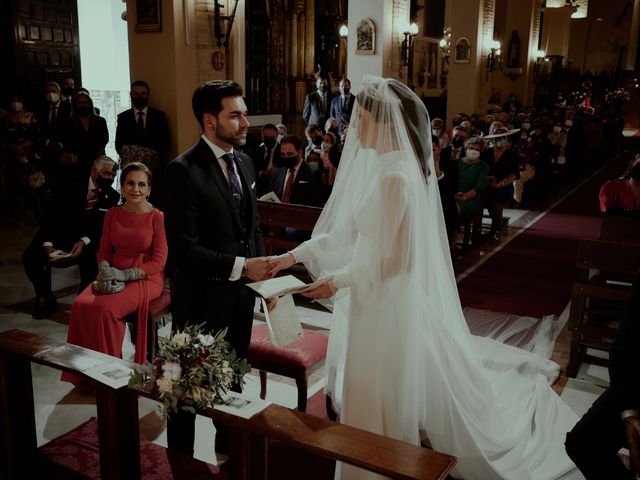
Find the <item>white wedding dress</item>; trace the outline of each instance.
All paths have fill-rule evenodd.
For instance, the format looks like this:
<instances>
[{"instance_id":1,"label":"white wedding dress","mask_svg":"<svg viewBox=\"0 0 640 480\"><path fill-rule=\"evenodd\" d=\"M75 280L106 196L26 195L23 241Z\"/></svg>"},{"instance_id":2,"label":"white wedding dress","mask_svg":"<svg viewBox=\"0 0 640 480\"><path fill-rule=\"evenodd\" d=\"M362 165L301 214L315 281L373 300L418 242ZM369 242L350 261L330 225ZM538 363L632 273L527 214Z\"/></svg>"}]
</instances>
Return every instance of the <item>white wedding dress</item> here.
<instances>
[{"instance_id":1,"label":"white wedding dress","mask_svg":"<svg viewBox=\"0 0 640 480\"><path fill-rule=\"evenodd\" d=\"M326 371L326 388L340 411L341 422L418 445L422 438L436 450L457 456L458 462L453 475L469 480L514 479L556 479L575 467L564 453L564 437L578 419L548 385L557 373L557 366L549 360L493 340L471 335L463 317L450 262L430 144L429 118L422 104L405 86L394 81L366 76L356 105L333 192L311 238L292 252L298 261L304 261L315 277L331 277L339 291L335 296ZM382 477L347 465L338 465L336 479L370 479Z\"/></svg>"}]
</instances>

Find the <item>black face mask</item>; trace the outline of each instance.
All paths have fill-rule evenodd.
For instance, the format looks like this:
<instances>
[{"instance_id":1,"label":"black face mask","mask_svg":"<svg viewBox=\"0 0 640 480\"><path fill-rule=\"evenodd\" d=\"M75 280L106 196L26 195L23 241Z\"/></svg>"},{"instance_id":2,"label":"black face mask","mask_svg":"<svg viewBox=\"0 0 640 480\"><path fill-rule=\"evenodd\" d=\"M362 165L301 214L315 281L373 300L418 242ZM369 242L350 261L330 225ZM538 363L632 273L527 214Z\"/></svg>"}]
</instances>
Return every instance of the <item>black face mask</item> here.
<instances>
[{"instance_id":1,"label":"black face mask","mask_svg":"<svg viewBox=\"0 0 640 480\"><path fill-rule=\"evenodd\" d=\"M147 106L148 102L148 98L146 97L139 96L137 97L132 97L131 101L132 101L133 106L138 109L143 109Z\"/></svg>"},{"instance_id":2,"label":"black face mask","mask_svg":"<svg viewBox=\"0 0 640 480\"><path fill-rule=\"evenodd\" d=\"M312 141L314 145L319 147L322 143L323 137L321 136L314 136L312 139Z\"/></svg>"},{"instance_id":3,"label":"black face mask","mask_svg":"<svg viewBox=\"0 0 640 480\"><path fill-rule=\"evenodd\" d=\"M325 93L327 90L327 86L325 85L320 85L318 88L318 89L321 93Z\"/></svg>"},{"instance_id":4,"label":"black face mask","mask_svg":"<svg viewBox=\"0 0 640 480\"><path fill-rule=\"evenodd\" d=\"M265 139L264 141L264 145L269 149L273 149L276 145L276 140L274 139Z\"/></svg>"},{"instance_id":5,"label":"black face mask","mask_svg":"<svg viewBox=\"0 0 640 480\"><path fill-rule=\"evenodd\" d=\"M458 136L454 136L451 141L452 144L454 148L458 149L462 147L464 143L464 141L462 137Z\"/></svg>"},{"instance_id":6,"label":"black face mask","mask_svg":"<svg viewBox=\"0 0 640 480\"><path fill-rule=\"evenodd\" d=\"M298 159L295 155L290 157L281 157L281 164L285 167L289 169L289 168L293 168L297 163Z\"/></svg>"},{"instance_id":7,"label":"black face mask","mask_svg":"<svg viewBox=\"0 0 640 480\"><path fill-rule=\"evenodd\" d=\"M62 93L67 96L69 96L73 95L74 91L74 88L72 87L63 87L62 89Z\"/></svg>"},{"instance_id":8,"label":"black face mask","mask_svg":"<svg viewBox=\"0 0 640 480\"><path fill-rule=\"evenodd\" d=\"M91 106L79 106L75 108L76 113L77 111L78 116L85 118L90 116L92 112L92 110Z\"/></svg>"},{"instance_id":9,"label":"black face mask","mask_svg":"<svg viewBox=\"0 0 640 480\"><path fill-rule=\"evenodd\" d=\"M107 178L99 175L96 179L97 186L102 190L108 189L113 184L114 180L113 178Z\"/></svg>"},{"instance_id":10,"label":"black face mask","mask_svg":"<svg viewBox=\"0 0 640 480\"><path fill-rule=\"evenodd\" d=\"M633 166L630 172L630 177L635 180L638 181L640 181L640 164L637 164Z\"/></svg>"}]
</instances>

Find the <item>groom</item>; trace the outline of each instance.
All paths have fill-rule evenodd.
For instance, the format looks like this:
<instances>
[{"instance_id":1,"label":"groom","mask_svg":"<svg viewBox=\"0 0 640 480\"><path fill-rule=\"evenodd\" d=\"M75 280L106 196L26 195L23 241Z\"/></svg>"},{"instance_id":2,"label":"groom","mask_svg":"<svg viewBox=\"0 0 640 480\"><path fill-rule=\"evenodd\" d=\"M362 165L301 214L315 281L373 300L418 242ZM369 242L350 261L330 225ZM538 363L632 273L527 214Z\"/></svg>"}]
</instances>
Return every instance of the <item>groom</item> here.
<instances>
[{"instance_id":1,"label":"groom","mask_svg":"<svg viewBox=\"0 0 640 480\"><path fill-rule=\"evenodd\" d=\"M165 192L165 220L169 251L169 271L173 272L172 307L174 326L179 330L188 324L206 323L207 329L214 333L227 328L226 338L240 358L246 358L251 335L255 294L245 283L266 279L270 264L266 258L259 258L265 254L264 243L260 232L255 190L255 172L251 159L234 149L245 145L249 123L241 86L237 82L216 80L202 84L195 90L192 100L193 111L203 133L198 143L177 157L167 166ZM193 448L195 415L185 412L170 417L168 428L168 447L193 455ZM224 427L216 425L216 451L226 453L227 436Z\"/></svg>"}]
</instances>

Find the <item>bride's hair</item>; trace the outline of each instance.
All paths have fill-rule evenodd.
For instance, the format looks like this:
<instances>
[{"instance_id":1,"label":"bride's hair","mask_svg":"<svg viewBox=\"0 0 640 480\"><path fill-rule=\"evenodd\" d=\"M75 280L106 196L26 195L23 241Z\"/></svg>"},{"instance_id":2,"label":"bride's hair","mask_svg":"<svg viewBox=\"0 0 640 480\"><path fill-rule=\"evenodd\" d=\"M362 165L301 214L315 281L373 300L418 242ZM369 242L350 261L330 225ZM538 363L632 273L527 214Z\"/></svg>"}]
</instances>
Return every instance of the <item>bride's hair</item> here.
<instances>
[{"instance_id":1,"label":"bride's hair","mask_svg":"<svg viewBox=\"0 0 640 480\"><path fill-rule=\"evenodd\" d=\"M429 138L429 131L420 132L419 127L422 123L418 113L420 108L416 102L420 102L426 118L426 109L417 96L413 95L407 95L406 86L398 82L386 81L387 92L381 93L381 85L366 85L356 97L357 103L365 110L372 114L378 123L393 128L393 123L387 107L396 104L400 110L406 131L417 160L425 177L429 177L428 158L429 152L425 150L421 138Z\"/></svg>"}]
</instances>

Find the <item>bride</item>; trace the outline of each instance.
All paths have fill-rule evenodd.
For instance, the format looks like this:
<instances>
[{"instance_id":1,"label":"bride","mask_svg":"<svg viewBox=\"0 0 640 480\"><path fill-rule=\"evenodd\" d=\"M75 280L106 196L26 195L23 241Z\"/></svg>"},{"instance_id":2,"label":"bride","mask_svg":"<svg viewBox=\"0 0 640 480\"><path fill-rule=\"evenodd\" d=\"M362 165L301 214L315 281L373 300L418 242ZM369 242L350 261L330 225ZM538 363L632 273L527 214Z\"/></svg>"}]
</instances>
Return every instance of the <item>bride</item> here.
<instances>
[{"instance_id":1,"label":"bride","mask_svg":"<svg viewBox=\"0 0 640 480\"><path fill-rule=\"evenodd\" d=\"M564 437L578 419L548 385L557 365L536 355L484 338L471 335L463 316L452 269L434 169L429 116L424 105L414 93L398 81L366 76L357 98L334 189L309 241L277 259L272 274L297 262L304 262L314 277L325 281L305 295L315 298L332 298L334 303L326 371L326 390L339 410L342 423L415 444L428 443L434 449L458 457L454 476L466 479L554 479L575 468L564 452ZM381 478L351 466L339 465L336 477L344 479Z\"/></svg>"}]
</instances>

